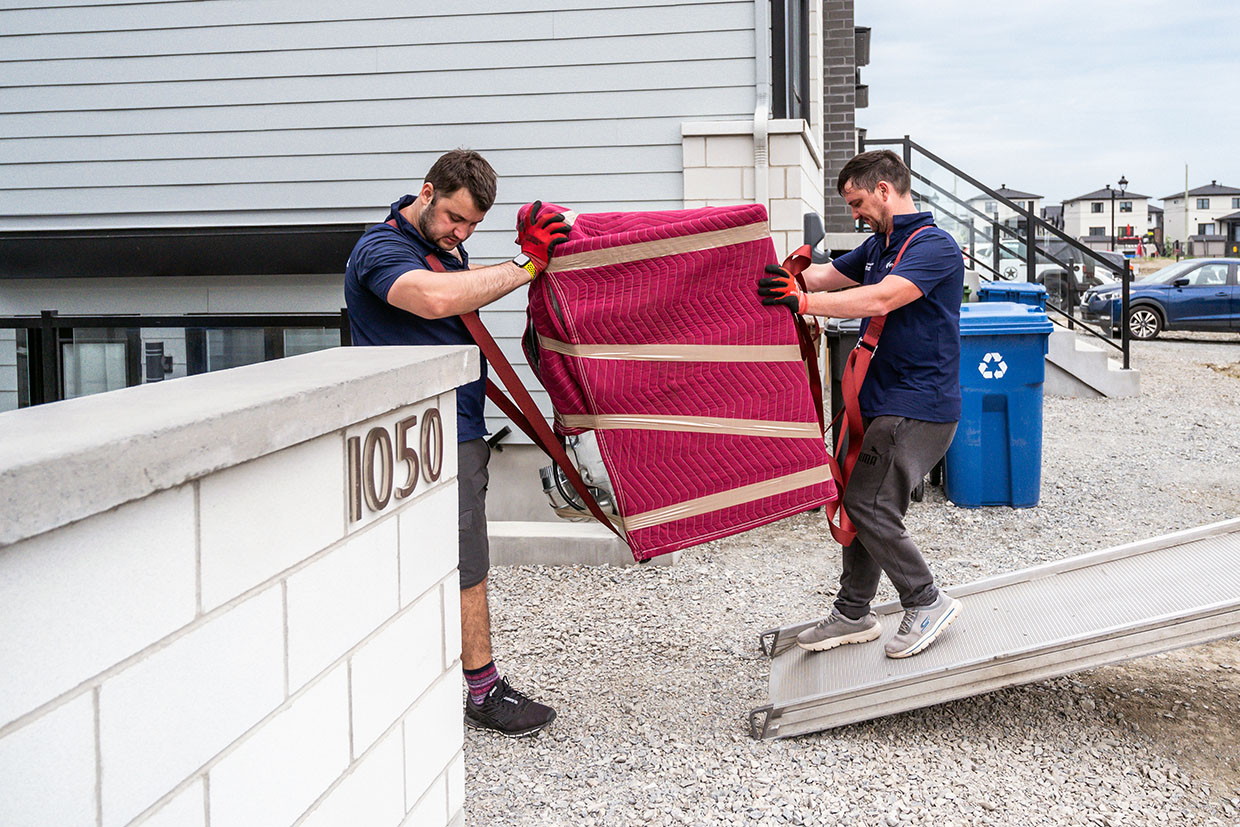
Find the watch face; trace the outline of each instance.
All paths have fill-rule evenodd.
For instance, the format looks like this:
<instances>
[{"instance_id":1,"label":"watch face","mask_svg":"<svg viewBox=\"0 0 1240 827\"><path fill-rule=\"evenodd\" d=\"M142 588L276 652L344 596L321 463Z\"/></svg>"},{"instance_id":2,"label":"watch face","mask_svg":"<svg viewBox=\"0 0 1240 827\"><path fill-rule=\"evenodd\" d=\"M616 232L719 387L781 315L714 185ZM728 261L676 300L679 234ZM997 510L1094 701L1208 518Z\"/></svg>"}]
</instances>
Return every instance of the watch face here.
<instances>
[{"instance_id":1,"label":"watch face","mask_svg":"<svg viewBox=\"0 0 1240 827\"><path fill-rule=\"evenodd\" d=\"M520 253L514 257L513 261L517 266L521 267L525 267L530 261L529 257L525 253Z\"/></svg>"}]
</instances>

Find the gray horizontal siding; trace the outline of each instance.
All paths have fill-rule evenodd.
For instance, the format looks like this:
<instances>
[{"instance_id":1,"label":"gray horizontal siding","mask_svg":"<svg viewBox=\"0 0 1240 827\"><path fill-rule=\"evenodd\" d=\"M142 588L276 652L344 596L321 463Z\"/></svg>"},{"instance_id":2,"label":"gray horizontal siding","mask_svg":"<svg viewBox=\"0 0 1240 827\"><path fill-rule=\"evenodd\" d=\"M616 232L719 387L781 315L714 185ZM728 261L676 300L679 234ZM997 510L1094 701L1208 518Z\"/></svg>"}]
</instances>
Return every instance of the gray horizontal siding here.
<instances>
[{"instance_id":1,"label":"gray horizontal siding","mask_svg":"<svg viewBox=\"0 0 1240 827\"><path fill-rule=\"evenodd\" d=\"M585 212L680 208L683 196L680 127L685 120L749 120L754 105L753 0L560 0L552 11L540 0L473 0L469 3L313 0L117 2L12 0L0 8L0 229L126 228L297 223L370 223L384 219L389 202L416 188L428 165L444 150L463 145L483 151L500 174L498 202L466 246L479 263L501 260L515 253L512 228L517 207L537 197ZM528 385L536 386L519 350L526 306L523 289L500 300L482 314ZM544 393L537 392L540 407L550 412Z\"/></svg>"}]
</instances>

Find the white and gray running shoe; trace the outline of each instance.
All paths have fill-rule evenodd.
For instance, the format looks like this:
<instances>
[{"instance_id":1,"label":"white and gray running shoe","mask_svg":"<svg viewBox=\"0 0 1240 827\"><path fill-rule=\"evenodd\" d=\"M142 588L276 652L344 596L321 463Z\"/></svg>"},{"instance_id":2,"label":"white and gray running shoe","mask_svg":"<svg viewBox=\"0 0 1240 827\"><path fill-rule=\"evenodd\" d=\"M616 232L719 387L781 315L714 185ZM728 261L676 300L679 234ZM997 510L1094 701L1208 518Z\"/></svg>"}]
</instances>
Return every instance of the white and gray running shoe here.
<instances>
[{"instance_id":1,"label":"white and gray running shoe","mask_svg":"<svg viewBox=\"0 0 1240 827\"><path fill-rule=\"evenodd\" d=\"M837 609L833 608L829 616L813 626L800 632L797 637L797 646L810 651L825 651L844 644L868 642L880 636L882 630L875 614L871 613L858 620L852 620L842 615Z\"/></svg>"},{"instance_id":2,"label":"white and gray running shoe","mask_svg":"<svg viewBox=\"0 0 1240 827\"><path fill-rule=\"evenodd\" d=\"M927 648L947 626L955 620L960 611L960 603L941 591L937 600L928 606L907 609L896 635L885 646L886 656L893 658L903 658L915 655Z\"/></svg>"}]
</instances>

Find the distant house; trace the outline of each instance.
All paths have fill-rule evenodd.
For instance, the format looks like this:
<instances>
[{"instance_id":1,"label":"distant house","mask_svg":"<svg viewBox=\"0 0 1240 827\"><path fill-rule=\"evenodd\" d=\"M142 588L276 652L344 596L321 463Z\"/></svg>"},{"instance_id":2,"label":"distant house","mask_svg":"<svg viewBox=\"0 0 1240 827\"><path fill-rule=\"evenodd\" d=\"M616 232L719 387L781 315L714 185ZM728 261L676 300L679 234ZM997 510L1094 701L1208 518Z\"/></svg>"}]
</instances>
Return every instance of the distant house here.
<instances>
[{"instance_id":1,"label":"distant house","mask_svg":"<svg viewBox=\"0 0 1240 827\"><path fill-rule=\"evenodd\" d=\"M1240 188L1218 184L1215 179L1209 184L1163 197L1165 214L1164 219L1165 234L1168 243L1191 241L1197 236L1197 246L1203 248L1194 254L1209 255L1221 252L1212 248L1221 246L1225 229L1222 225L1221 218L1240 210Z\"/></svg>"},{"instance_id":2,"label":"distant house","mask_svg":"<svg viewBox=\"0 0 1240 827\"><path fill-rule=\"evenodd\" d=\"M1148 206L1150 196L1118 189L1105 188L1063 201L1064 232L1096 250L1111 249L1119 251L1135 252L1138 244L1147 231L1149 221Z\"/></svg>"},{"instance_id":3,"label":"distant house","mask_svg":"<svg viewBox=\"0 0 1240 827\"><path fill-rule=\"evenodd\" d=\"M996 192L1004 198L1016 204L1022 211L1018 212L1002 201L985 194L968 199L970 206L996 221L1022 233L1026 230L1025 210L1031 211L1036 215L1040 215L1043 196L1008 188L1003 184ZM974 222L978 232L989 232L990 223L974 216Z\"/></svg>"},{"instance_id":4,"label":"distant house","mask_svg":"<svg viewBox=\"0 0 1240 827\"><path fill-rule=\"evenodd\" d=\"M1221 228L1221 234L1224 239L1224 247L1223 254L1232 257L1240 257L1240 211L1221 217L1219 221Z\"/></svg>"},{"instance_id":5,"label":"distant house","mask_svg":"<svg viewBox=\"0 0 1240 827\"><path fill-rule=\"evenodd\" d=\"M1146 238L1147 243L1151 243L1157 246L1158 250L1162 250L1164 242L1164 212L1163 208L1150 204L1148 207L1149 216L1147 225Z\"/></svg>"}]
</instances>

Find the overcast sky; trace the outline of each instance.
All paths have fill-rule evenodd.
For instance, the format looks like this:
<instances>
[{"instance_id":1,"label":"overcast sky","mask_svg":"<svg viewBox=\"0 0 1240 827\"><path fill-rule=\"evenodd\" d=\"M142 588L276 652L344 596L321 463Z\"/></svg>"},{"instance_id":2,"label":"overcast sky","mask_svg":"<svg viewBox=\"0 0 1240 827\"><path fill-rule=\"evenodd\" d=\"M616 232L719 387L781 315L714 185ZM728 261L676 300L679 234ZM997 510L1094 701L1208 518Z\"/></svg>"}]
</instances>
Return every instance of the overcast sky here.
<instances>
[{"instance_id":1,"label":"overcast sky","mask_svg":"<svg viewBox=\"0 0 1240 827\"><path fill-rule=\"evenodd\" d=\"M990 0L856 0L856 25L872 27L871 62L860 70L862 82L869 85L870 107L857 111L857 123L872 137L909 137L987 184L1041 194L1052 204L1114 184L1124 175L1131 191L1158 198L1183 189L1186 163L1192 188L1212 181L1240 188L1240 2L1233 0L1032 0L1017 3Z\"/></svg>"}]
</instances>

